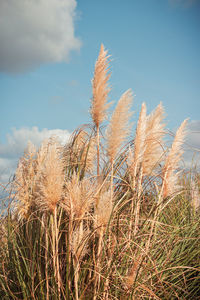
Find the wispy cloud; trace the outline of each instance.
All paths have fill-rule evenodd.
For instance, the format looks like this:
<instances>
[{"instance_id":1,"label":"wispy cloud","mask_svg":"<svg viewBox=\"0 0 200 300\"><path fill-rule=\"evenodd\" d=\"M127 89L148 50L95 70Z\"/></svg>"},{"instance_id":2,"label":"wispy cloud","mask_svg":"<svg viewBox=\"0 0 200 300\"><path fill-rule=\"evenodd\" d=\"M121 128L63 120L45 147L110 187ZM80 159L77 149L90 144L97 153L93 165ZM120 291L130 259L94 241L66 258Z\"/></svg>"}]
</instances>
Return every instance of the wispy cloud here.
<instances>
[{"instance_id":1,"label":"wispy cloud","mask_svg":"<svg viewBox=\"0 0 200 300\"><path fill-rule=\"evenodd\" d=\"M74 22L76 14L76 0L34 0L30 1L24 0L0 0L0 42L1 46L0 53L0 71L5 72L21 72L33 69L43 63L66 61L69 59L69 54L71 50L79 50L81 44L79 39L74 35Z\"/></svg>"},{"instance_id":2,"label":"wispy cloud","mask_svg":"<svg viewBox=\"0 0 200 300\"><path fill-rule=\"evenodd\" d=\"M23 128L19 129L13 128L11 134L7 135L6 143L2 144L0 142L0 183L4 182L4 184L8 182L10 177L14 174L20 156L22 156L25 149L27 145L28 141L31 141L34 145L38 147L44 139L46 139L52 136L57 136L61 143L64 144L69 140L70 134L67 130L56 129L52 130L45 129L39 130L36 126L31 128Z\"/></svg>"}]
</instances>

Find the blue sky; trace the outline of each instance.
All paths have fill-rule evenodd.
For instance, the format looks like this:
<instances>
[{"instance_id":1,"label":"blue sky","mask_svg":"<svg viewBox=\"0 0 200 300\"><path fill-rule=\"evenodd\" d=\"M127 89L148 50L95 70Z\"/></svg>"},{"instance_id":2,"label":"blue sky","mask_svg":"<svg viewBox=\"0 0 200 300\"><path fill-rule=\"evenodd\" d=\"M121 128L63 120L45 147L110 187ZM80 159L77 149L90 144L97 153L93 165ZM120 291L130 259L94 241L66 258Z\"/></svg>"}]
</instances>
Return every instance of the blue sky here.
<instances>
[{"instance_id":1,"label":"blue sky","mask_svg":"<svg viewBox=\"0 0 200 300\"><path fill-rule=\"evenodd\" d=\"M67 135L82 124L90 122L89 109L92 95L91 82L93 76L94 66L102 42L111 56L111 74L110 84L112 88L110 95L110 100L117 101L123 92L130 88L136 96L133 105L136 121L141 105L145 101L149 112L153 109L162 101L166 114L167 125L172 131L186 118L190 118L190 126L194 133L191 141L195 147L200 147L200 103L199 99L200 91L200 0L195 0L61 0L31 0L28 5L26 0L1 0L0 7L0 96L1 110L0 133L0 166L2 175L7 168L14 169L17 159L29 138L37 144L49 133L58 131L61 136Z\"/></svg>"}]
</instances>

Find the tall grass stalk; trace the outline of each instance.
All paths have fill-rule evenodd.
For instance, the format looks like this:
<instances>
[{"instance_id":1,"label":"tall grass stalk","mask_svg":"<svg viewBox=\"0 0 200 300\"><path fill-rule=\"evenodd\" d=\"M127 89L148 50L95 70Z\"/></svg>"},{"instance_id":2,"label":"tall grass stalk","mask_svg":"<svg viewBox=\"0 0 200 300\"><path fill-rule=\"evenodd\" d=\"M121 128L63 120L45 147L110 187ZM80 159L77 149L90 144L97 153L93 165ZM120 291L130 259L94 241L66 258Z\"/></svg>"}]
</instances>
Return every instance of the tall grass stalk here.
<instances>
[{"instance_id":1,"label":"tall grass stalk","mask_svg":"<svg viewBox=\"0 0 200 300\"><path fill-rule=\"evenodd\" d=\"M138 230L139 217L140 209L140 203L141 199L140 198L142 185L141 187L141 182L143 174L143 167L142 165L145 148L146 126L146 106L143 102L138 122L137 124L136 133L134 144L134 155L132 158L130 163L130 167L132 175L132 189L135 195L135 199L132 200L131 207L131 218L129 230L129 238L131 238L131 235L133 220L134 200L136 200L135 215L135 219L134 234L135 236Z\"/></svg>"},{"instance_id":2,"label":"tall grass stalk","mask_svg":"<svg viewBox=\"0 0 200 300\"><path fill-rule=\"evenodd\" d=\"M7 208L7 214L2 213L0 219L0 299L14 299L57 300L80 299L84 300L117 299L198 299L200 292L200 207L199 202L200 176L197 169L185 170L180 167L187 121L183 122L176 133L170 148L165 145L168 137L164 122L164 109L161 103L147 116L145 102L142 105L134 139L130 136L132 94L130 90L124 93L118 102L106 128L102 126L107 116L108 102L107 104L109 74L107 53L102 44L95 68L93 83L93 97L91 107L92 125L84 125L75 131L68 142L63 147L55 138L44 141L39 149L30 144L19 161L15 176L9 191L10 195L10 202Z\"/></svg>"},{"instance_id":3,"label":"tall grass stalk","mask_svg":"<svg viewBox=\"0 0 200 300\"><path fill-rule=\"evenodd\" d=\"M107 102L108 92L109 94L110 89L108 86L108 82L110 75L108 72L108 60L109 56L107 56L107 50L106 52L102 43L100 50L99 56L96 63L95 67L94 76L92 83L93 87L93 95L91 107L91 113L92 119L96 127L97 143L97 176L99 179L100 171L100 125L104 120L106 117L106 112L109 106Z\"/></svg>"}]
</instances>

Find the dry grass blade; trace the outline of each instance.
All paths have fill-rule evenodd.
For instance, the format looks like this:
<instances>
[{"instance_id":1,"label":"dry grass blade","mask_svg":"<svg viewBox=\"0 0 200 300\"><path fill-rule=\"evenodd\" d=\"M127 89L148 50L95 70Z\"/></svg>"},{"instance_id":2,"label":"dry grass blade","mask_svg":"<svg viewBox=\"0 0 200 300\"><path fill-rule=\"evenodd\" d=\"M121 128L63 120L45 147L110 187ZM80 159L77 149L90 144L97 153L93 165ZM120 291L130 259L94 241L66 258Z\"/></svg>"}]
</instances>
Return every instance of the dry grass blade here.
<instances>
[{"instance_id":1,"label":"dry grass blade","mask_svg":"<svg viewBox=\"0 0 200 300\"><path fill-rule=\"evenodd\" d=\"M130 111L131 106L133 99L133 98L131 90L128 90L123 94L118 103L113 114L109 125L107 131L107 152L108 156L110 159L111 163L113 162L115 158L120 147L128 135L130 130L130 128L129 119L132 114Z\"/></svg>"},{"instance_id":2,"label":"dry grass blade","mask_svg":"<svg viewBox=\"0 0 200 300\"><path fill-rule=\"evenodd\" d=\"M93 136L89 135L86 131L81 129L76 134L76 135L72 137L71 141L64 147L63 156L63 158L64 164L67 168L68 166L80 169L81 168L85 169L85 171L90 172L92 172L94 167L95 157L96 159L96 140Z\"/></svg>"},{"instance_id":3,"label":"dry grass blade","mask_svg":"<svg viewBox=\"0 0 200 300\"><path fill-rule=\"evenodd\" d=\"M73 230L72 239L72 252L77 261L80 262L81 259L87 254L88 250L88 244L87 246L88 237L90 233L90 231L86 229L82 229L81 225L79 228L74 231Z\"/></svg>"}]
</instances>

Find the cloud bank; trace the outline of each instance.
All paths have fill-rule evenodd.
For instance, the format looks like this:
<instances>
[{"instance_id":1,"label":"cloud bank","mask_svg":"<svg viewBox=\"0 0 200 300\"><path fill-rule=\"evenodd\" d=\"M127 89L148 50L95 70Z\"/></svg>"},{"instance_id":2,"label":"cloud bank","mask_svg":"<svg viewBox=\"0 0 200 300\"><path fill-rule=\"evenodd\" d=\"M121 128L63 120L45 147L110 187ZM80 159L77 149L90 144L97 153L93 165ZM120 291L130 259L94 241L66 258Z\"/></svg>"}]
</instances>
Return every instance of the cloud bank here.
<instances>
[{"instance_id":1,"label":"cloud bank","mask_svg":"<svg viewBox=\"0 0 200 300\"><path fill-rule=\"evenodd\" d=\"M43 129L40 131L36 126L31 128L23 128L19 129L13 128L11 134L7 135L6 144L0 144L0 183L8 183L12 175L13 177L19 158L24 154L24 150L27 146L28 141L31 141L34 145L38 147L44 139L48 139L52 136L57 136L61 143L64 144L69 140L70 134L67 130L55 129L53 130Z\"/></svg>"},{"instance_id":2,"label":"cloud bank","mask_svg":"<svg viewBox=\"0 0 200 300\"><path fill-rule=\"evenodd\" d=\"M80 40L74 35L74 24L76 4L76 0L4 0L0 0L0 7L0 71L13 73L22 72L34 69L41 64L46 63L68 61L70 51L80 49Z\"/></svg>"}]
</instances>

